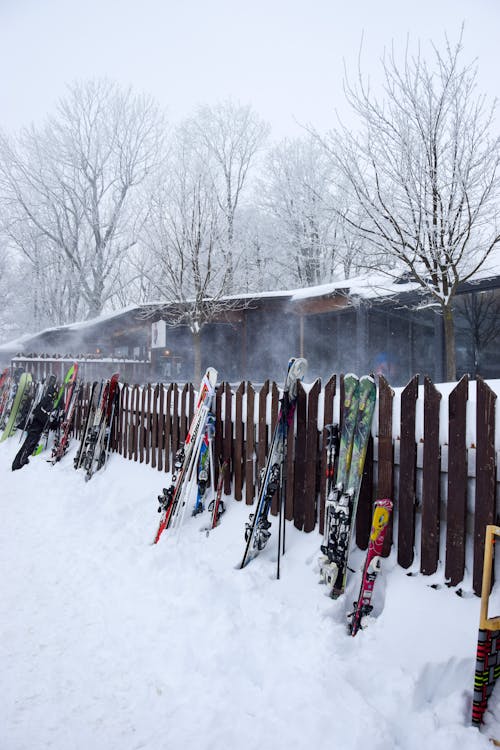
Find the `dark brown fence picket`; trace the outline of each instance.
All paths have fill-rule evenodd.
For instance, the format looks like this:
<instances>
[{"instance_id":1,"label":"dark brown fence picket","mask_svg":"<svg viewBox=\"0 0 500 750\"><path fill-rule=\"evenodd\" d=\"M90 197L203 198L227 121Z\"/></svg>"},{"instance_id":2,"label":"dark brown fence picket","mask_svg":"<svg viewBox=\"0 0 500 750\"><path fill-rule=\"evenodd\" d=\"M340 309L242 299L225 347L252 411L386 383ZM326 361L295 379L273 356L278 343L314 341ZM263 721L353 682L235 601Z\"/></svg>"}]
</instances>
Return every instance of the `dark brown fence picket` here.
<instances>
[{"instance_id":1,"label":"dark brown fence picket","mask_svg":"<svg viewBox=\"0 0 500 750\"><path fill-rule=\"evenodd\" d=\"M222 414L223 384L222 384L216 388L215 403L215 427L214 446L215 468L215 473L216 483L218 482L219 470L219 464L222 460L223 454L223 425Z\"/></svg>"},{"instance_id":2,"label":"dark brown fence picket","mask_svg":"<svg viewBox=\"0 0 500 750\"><path fill-rule=\"evenodd\" d=\"M128 452L128 439L130 416L130 410L129 406L130 396L130 385L124 384L122 391L122 428L121 451L121 456L126 457Z\"/></svg>"},{"instance_id":3,"label":"dark brown fence picket","mask_svg":"<svg viewBox=\"0 0 500 750\"><path fill-rule=\"evenodd\" d=\"M157 453L158 425L158 399L160 387L158 384L151 388L151 464L152 468L156 468L157 464Z\"/></svg>"},{"instance_id":4,"label":"dark brown fence picket","mask_svg":"<svg viewBox=\"0 0 500 750\"><path fill-rule=\"evenodd\" d=\"M156 440L158 452L157 463L157 467L158 471L163 471L164 437L165 422L164 407L165 389L160 384L159 387L157 407L157 438Z\"/></svg>"},{"instance_id":5,"label":"dark brown fence picket","mask_svg":"<svg viewBox=\"0 0 500 750\"><path fill-rule=\"evenodd\" d=\"M193 384L189 384L189 399L188 418L187 422L189 428L190 426L194 415L195 405L195 392Z\"/></svg>"},{"instance_id":6,"label":"dark brown fence picket","mask_svg":"<svg viewBox=\"0 0 500 750\"><path fill-rule=\"evenodd\" d=\"M418 395L418 374L412 378L401 394L400 454L399 485L398 559L398 563L406 569L413 563L414 555L416 496L416 446L415 437L416 415L416 402Z\"/></svg>"},{"instance_id":7,"label":"dark brown fence picket","mask_svg":"<svg viewBox=\"0 0 500 750\"><path fill-rule=\"evenodd\" d=\"M246 385L246 420L245 461L245 502L247 505L253 503L255 491L255 426L254 416L255 392L252 384L248 381Z\"/></svg>"},{"instance_id":8,"label":"dark brown fence picket","mask_svg":"<svg viewBox=\"0 0 500 750\"><path fill-rule=\"evenodd\" d=\"M269 392L270 382L268 379L263 385L259 393L259 397L258 401L259 405L257 444L257 479L260 487L260 474L265 465L267 453L268 440L267 413L267 396Z\"/></svg>"},{"instance_id":9,"label":"dark brown fence picket","mask_svg":"<svg viewBox=\"0 0 500 750\"><path fill-rule=\"evenodd\" d=\"M138 415L139 423L138 421L139 437L139 459L140 463L144 463L145 444L147 424L146 401L146 389L144 386L141 390L140 405L140 410Z\"/></svg>"},{"instance_id":10,"label":"dark brown fence picket","mask_svg":"<svg viewBox=\"0 0 500 750\"><path fill-rule=\"evenodd\" d=\"M231 492L231 480L233 456L233 433L232 410L232 391L229 383L226 383L224 389L224 402L225 406L224 413L224 429L223 452L223 461L227 461L228 468L224 475L224 493L228 496Z\"/></svg>"},{"instance_id":11,"label":"dark brown fence picket","mask_svg":"<svg viewBox=\"0 0 500 750\"><path fill-rule=\"evenodd\" d=\"M324 390L323 423L322 441L321 448L320 481L319 514L319 531L323 535L324 527L324 517L327 482L327 446L326 439L327 437L326 426L333 424L334 401L336 390L336 377L334 374L326 384Z\"/></svg>"},{"instance_id":12,"label":"dark brown fence picket","mask_svg":"<svg viewBox=\"0 0 500 750\"><path fill-rule=\"evenodd\" d=\"M379 382L378 435L377 482L376 499L390 499L394 501L394 453L393 430L393 411L394 391L383 376L379 376ZM387 557L390 553L392 543L394 514L392 512L386 533L382 553L382 557Z\"/></svg>"},{"instance_id":13,"label":"dark brown fence picket","mask_svg":"<svg viewBox=\"0 0 500 750\"><path fill-rule=\"evenodd\" d=\"M449 408L448 467L447 525L446 530L446 552L445 575L451 586L457 585L463 578L465 565L466 521L467 499L467 477L468 473L466 435L466 411L468 396L468 377L464 376L450 394L448 402Z\"/></svg>"},{"instance_id":14,"label":"dark brown fence picket","mask_svg":"<svg viewBox=\"0 0 500 750\"><path fill-rule=\"evenodd\" d=\"M164 446L164 468L165 472L169 472L171 467L172 441L172 414L173 384L170 384L167 390L165 398Z\"/></svg>"},{"instance_id":15,"label":"dark brown fence picket","mask_svg":"<svg viewBox=\"0 0 500 750\"><path fill-rule=\"evenodd\" d=\"M136 384L132 389L131 398L131 422L129 432L129 459L137 460L137 445L138 415L139 388Z\"/></svg>"},{"instance_id":16,"label":"dark brown fence picket","mask_svg":"<svg viewBox=\"0 0 500 750\"><path fill-rule=\"evenodd\" d=\"M319 434L317 425L318 421L318 407L319 397L321 390L321 381L318 379L309 391L307 398L307 419L305 465L304 498L304 531L308 533L313 531L315 527L317 518L317 499L318 477L317 473L318 465Z\"/></svg>"},{"instance_id":17,"label":"dark brown fence picket","mask_svg":"<svg viewBox=\"0 0 500 750\"><path fill-rule=\"evenodd\" d=\"M496 395L482 379L478 377L476 384L476 466L474 529L474 548L473 587L476 594L481 595L484 552L486 525L496 523L496 477L495 454L495 409Z\"/></svg>"},{"instance_id":18,"label":"dark brown fence picket","mask_svg":"<svg viewBox=\"0 0 500 750\"><path fill-rule=\"evenodd\" d=\"M172 461L176 452L180 447L179 422L179 389L177 384L173 384L172 393L171 429L172 451Z\"/></svg>"},{"instance_id":19,"label":"dark brown fence picket","mask_svg":"<svg viewBox=\"0 0 500 750\"><path fill-rule=\"evenodd\" d=\"M241 383L236 392L235 397L235 410L234 433L233 466L234 488L234 494L235 500L242 501L243 477L243 417L243 397L245 388L245 384Z\"/></svg>"},{"instance_id":20,"label":"dark brown fence picket","mask_svg":"<svg viewBox=\"0 0 500 750\"><path fill-rule=\"evenodd\" d=\"M297 389L296 412L296 431L295 450L294 473L294 503L293 518L295 527L300 530L304 530L305 518L306 467L307 422L307 394L301 383L298 383Z\"/></svg>"},{"instance_id":21,"label":"dark brown fence picket","mask_svg":"<svg viewBox=\"0 0 500 750\"><path fill-rule=\"evenodd\" d=\"M440 478L441 460L439 440L440 408L441 394L432 383L429 378L425 376L424 383L424 418L422 490L422 515L421 556L420 571L425 574L432 574L437 570L439 559L440 527Z\"/></svg>"},{"instance_id":22,"label":"dark brown fence picket","mask_svg":"<svg viewBox=\"0 0 500 750\"><path fill-rule=\"evenodd\" d=\"M187 423L189 410L189 405L188 401L189 397L189 387L187 382L182 389L179 396L180 404L179 429L179 443L183 444L185 441L188 429Z\"/></svg>"},{"instance_id":23,"label":"dark brown fence picket","mask_svg":"<svg viewBox=\"0 0 500 750\"><path fill-rule=\"evenodd\" d=\"M367 549L370 534L372 518L373 494L373 438L370 436L369 438L360 488L356 517L355 536L357 546L363 550Z\"/></svg>"}]
</instances>

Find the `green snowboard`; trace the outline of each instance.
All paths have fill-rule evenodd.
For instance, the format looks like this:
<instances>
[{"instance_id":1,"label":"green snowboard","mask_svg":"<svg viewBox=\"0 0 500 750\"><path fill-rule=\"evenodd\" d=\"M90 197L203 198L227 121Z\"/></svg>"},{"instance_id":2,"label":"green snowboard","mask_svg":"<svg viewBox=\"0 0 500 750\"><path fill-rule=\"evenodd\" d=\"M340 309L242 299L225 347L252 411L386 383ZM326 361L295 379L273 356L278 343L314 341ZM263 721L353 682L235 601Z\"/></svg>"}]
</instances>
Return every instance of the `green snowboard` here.
<instances>
[{"instance_id":1,"label":"green snowboard","mask_svg":"<svg viewBox=\"0 0 500 750\"><path fill-rule=\"evenodd\" d=\"M23 404L23 400L27 397L32 380L32 375L29 373L23 373L20 377L16 393L10 414L4 430L0 439L0 443L13 435L16 431L15 423L16 424L18 414Z\"/></svg>"}]
</instances>

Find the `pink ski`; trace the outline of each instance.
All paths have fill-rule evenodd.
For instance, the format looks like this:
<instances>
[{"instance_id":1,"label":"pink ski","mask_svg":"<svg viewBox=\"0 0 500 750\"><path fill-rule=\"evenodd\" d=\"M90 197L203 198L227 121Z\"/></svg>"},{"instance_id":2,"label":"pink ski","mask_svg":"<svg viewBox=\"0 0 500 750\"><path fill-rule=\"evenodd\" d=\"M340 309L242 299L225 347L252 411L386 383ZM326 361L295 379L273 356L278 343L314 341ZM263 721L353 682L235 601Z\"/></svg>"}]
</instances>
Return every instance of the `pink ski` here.
<instances>
[{"instance_id":1,"label":"pink ski","mask_svg":"<svg viewBox=\"0 0 500 750\"><path fill-rule=\"evenodd\" d=\"M389 498L375 501L369 544L363 572L359 596L354 610L349 616L351 620L349 626L350 632L353 637L362 626L362 619L369 615L373 608L371 602L375 581L380 568L381 555L385 537L393 507L393 503Z\"/></svg>"}]
</instances>

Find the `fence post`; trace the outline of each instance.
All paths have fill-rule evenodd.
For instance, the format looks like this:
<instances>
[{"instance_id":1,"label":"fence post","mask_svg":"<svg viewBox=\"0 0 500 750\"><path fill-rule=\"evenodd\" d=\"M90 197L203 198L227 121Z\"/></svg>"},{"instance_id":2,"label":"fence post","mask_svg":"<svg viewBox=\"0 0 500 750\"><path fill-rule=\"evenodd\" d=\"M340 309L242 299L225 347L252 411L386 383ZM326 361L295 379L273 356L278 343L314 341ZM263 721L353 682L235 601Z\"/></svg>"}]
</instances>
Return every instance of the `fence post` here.
<instances>
[{"instance_id":1,"label":"fence post","mask_svg":"<svg viewBox=\"0 0 500 750\"><path fill-rule=\"evenodd\" d=\"M336 376L332 375L326 384L324 390L323 423L322 440L320 462L320 487L319 510L319 531L322 535L324 531L324 515L327 483L326 470L327 457L326 434L325 426L333 423L333 413L334 401L336 390Z\"/></svg>"},{"instance_id":2,"label":"fence post","mask_svg":"<svg viewBox=\"0 0 500 750\"><path fill-rule=\"evenodd\" d=\"M415 437L416 415L415 411L418 394L418 384L419 376L415 375L402 392L401 397L400 453L399 500L398 547L398 563L404 568L410 567L414 558L416 494L416 444Z\"/></svg>"},{"instance_id":3,"label":"fence post","mask_svg":"<svg viewBox=\"0 0 500 750\"><path fill-rule=\"evenodd\" d=\"M254 416L255 392L252 384L248 381L246 385L246 430L245 453L245 501L248 506L253 503L255 491L255 425Z\"/></svg>"},{"instance_id":4,"label":"fence post","mask_svg":"<svg viewBox=\"0 0 500 750\"><path fill-rule=\"evenodd\" d=\"M140 410L138 413L139 446L139 459L140 463L144 463L144 452L146 440L147 425L146 402L146 388L144 385L141 390L140 405Z\"/></svg>"},{"instance_id":5,"label":"fence post","mask_svg":"<svg viewBox=\"0 0 500 750\"><path fill-rule=\"evenodd\" d=\"M394 501L394 451L393 428L393 411L394 391L383 376L379 376L378 433L378 460L377 498L381 499L388 498ZM391 513L388 527L386 531L382 552L382 557L387 557L390 553L392 542L394 513Z\"/></svg>"},{"instance_id":6,"label":"fence post","mask_svg":"<svg viewBox=\"0 0 500 750\"><path fill-rule=\"evenodd\" d=\"M175 453L180 448L179 427L179 390L177 384L173 384L172 391L172 412L171 416L172 422L171 434L172 438L172 460L174 460Z\"/></svg>"},{"instance_id":7,"label":"fence post","mask_svg":"<svg viewBox=\"0 0 500 750\"><path fill-rule=\"evenodd\" d=\"M267 396L269 392L270 382L268 379L263 385L259 393L259 406L257 448L257 482L260 487L260 472L265 467L267 451Z\"/></svg>"},{"instance_id":8,"label":"fence post","mask_svg":"<svg viewBox=\"0 0 500 750\"><path fill-rule=\"evenodd\" d=\"M486 526L495 524L496 496L495 436L495 409L496 395L482 379L478 377L476 383L477 392L476 401L476 468L474 528L474 551L473 584L474 591L477 595L481 595L483 561L484 557L485 535Z\"/></svg>"},{"instance_id":9,"label":"fence post","mask_svg":"<svg viewBox=\"0 0 500 750\"><path fill-rule=\"evenodd\" d=\"M157 433L157 442L158 452L157 467L158 471L163 471L164 432L165 426L164 403L165 388L163 384L159 382L158 389L159 387L158 400L158 410Z\"/></svg>"},{"instance_id":10,"label":"fence post","mask_svg":"<svg viewBox=\"0 0 500 750\"><path fill-rule=\"evenodd\" d=\"M432 574L437 570L439 559L440 525L440 450L439 437L441 393L437 390L429 378L425 376L424 383L424 433L423 456L422 503L421 563L419 568L423 574Z\"/></svg>"},{"instance_id":11,"label":"fence post","mask_svg":"<svg viewBox=\"0 0 500 750\"><path fill-rule=\"evenodd\" d=\"M234 487L234 494L235 500L242 501L243 473L243 452L244 448L243 443L243 420L242 416L243 408L243 396L245 388L244 382L241 382L236 392L234 438L233 465Z\"/></svg>"},{"instance_id":12,"label":"fence post","mask_svg":"<svg viewBox=\"0 0 500 750\"><path fill-rule=\"evenodd\" d=\"M304 503L304 531L309 533L314 530L316 524L317 510L318 483L317 480L319 435L318 428L318 406L319 396L321 389L321 381L318 379L309 391L307 401L307 423L305 464ZM293 427L291 431L293 435Z\"/></svg>"},{"instance_id":13,"label":"fence post","mask_svg":"<svg viewBox=\"0 0 500 750\"><path fill-rule=\"evenodd\" d=\"M305 484L306 462L307 422L307 394L300 381L297 386L297 397L296 408L297 426L295 446L294 477L295 483L293 517L295 527L303 531L305 519Z\"/></svg>"},{"instance_id":14,"label":"fence post","mask_svg":"<svg viewBox=\"0 0 500 750\"><path fill-rule=\"evenodd\" d=\"M467 477L468 473L466 435L466 408L468 397L468 376L464 375L449 396L448 473L446 553L445 575L451 586L457 585L463 578L465 567L466 521L467 501Z\"/></svg>"},{"instance_id":15,"label":"fence post","mask_svg":"<svg viewBox=\"0 0 500 750\"><path fill-rule=\"evenodd\" d=\"M232 447L233 435L232 412L232 391L229 383L225 383L224 388L224 402L225 406L224 423L223 458L223 461L228 461L228 467L224 477L224 493L228 496L231 492L231 478L233 470L233 464Z\"/></svg>"},{"instance_id":16,"label":"fence post","mask_svg":"<svg viewBox=\"0 0 500 750\"><path fill-rule=\"evenodd\" d=\"M170 472L171 456L172 416L171 412L172 406L171 407L173 388L173 384L170 384L165 395L165 410L164 433L164 468L165 472Z\"/></svg>"}]
</instances>

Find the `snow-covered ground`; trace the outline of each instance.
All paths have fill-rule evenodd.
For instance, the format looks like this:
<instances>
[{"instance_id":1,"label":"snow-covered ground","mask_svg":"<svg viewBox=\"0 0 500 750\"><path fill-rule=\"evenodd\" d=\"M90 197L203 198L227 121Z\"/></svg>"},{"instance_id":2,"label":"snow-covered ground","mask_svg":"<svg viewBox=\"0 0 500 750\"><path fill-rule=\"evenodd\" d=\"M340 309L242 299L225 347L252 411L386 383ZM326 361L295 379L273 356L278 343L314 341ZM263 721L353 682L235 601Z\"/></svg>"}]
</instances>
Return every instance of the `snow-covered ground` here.
<instances>
[{"instance_id":1,"label":"snow-covered ground","mask_svg":"<svg viewBox=\"0 0 500 750\"><path fill-rule=\"evenodd\" d=\"M1 508L0 539L1 594L0 599L0 750L225 750L301 750L335 748L342 750L449 750L490 747L487 736L500 736L499 724L489 715L489 727L481 733L469 726L480 601L473 596L461 598L445 587L431 588L441 577L409 576L388 559L377 582L374 621L354 638L347 635L345 614L356 595L360 575L351 575L346 596L334 603L318 583L319 534L301 534L289 525L281 580L275 580L276 533L262 554L243 570L237 569L243 550L243 529L249 508L230 499L221 525L208 536L200 531L203 519L187 518L178 539L167 531L156 546L150 545L158 520L155 498L167 480L164 474L115 456L88 484L72 465L72 452L55 468L37 456L22 471L10 472L11 461L18 448L17 437L0 446ZM357 551L350 560L359 569L363 556Z\"/></svg>"}]
</instances>

